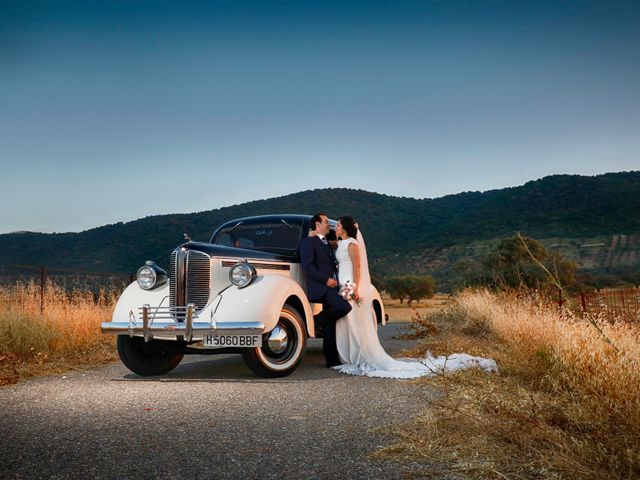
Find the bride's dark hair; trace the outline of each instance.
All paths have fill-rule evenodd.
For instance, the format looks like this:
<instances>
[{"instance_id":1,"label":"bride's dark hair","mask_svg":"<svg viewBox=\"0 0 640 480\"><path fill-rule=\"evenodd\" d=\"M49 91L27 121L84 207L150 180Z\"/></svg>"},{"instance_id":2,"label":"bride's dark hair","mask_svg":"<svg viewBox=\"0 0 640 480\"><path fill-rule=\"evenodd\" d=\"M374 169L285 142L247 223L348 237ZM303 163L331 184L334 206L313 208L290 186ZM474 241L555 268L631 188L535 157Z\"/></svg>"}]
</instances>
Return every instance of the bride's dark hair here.
<instances>
[{"instance_id":1,"label":"bride's dark hair","mask_svg":"<svg viewBox=\"0 0 640 480\"><path fill-rule=\"evenodd\" d=\"M349 237L356 238L358 230L355 224L355 220L350 216L344 216L338 218L343 228Z\"/></svg>"}]
</instances>

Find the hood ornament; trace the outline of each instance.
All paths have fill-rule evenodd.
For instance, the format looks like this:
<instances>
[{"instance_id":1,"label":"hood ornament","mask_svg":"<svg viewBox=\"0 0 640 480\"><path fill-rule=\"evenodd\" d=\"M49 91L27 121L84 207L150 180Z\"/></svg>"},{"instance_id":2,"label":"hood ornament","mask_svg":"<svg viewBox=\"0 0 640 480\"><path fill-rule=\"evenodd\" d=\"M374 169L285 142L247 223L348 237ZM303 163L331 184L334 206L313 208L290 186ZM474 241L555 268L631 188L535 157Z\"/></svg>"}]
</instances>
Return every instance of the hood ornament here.
<instances>
[{"instance_id":1,"label":"hood ornament","mask_svg":"<svg viewBox=\"0 0 640 480\"><path fill-rule=\"evenodd\" d=\"M183 236L184 234L184 239L189 242L193 241L192 240L188 233L184 233Z\"/></svg>"}]
</instances>

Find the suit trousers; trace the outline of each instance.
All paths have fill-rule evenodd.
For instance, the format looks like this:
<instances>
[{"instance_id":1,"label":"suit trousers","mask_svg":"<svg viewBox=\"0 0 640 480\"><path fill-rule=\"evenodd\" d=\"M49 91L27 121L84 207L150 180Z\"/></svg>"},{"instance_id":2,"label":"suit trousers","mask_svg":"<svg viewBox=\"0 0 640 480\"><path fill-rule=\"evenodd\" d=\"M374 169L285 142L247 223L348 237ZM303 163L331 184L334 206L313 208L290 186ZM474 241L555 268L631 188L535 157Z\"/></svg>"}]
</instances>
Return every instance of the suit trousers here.
<instances>
[{"instance_id":1,"label":"suit trousers","mask_svg":"<svg viewBox=\"0 0 640 480\"><path fill-rule=\"evenodd\" d=\"M324 329L323 338L323 352L328 366L332 366L341 364L336 343L336 322L341 318L346 316L352 309L351 305L339 295L338 290L334 288L329 288L322 299L318 299L322 302L323 308L321 313L317 315L316 320Z\"/></svg>"}]
</instances>

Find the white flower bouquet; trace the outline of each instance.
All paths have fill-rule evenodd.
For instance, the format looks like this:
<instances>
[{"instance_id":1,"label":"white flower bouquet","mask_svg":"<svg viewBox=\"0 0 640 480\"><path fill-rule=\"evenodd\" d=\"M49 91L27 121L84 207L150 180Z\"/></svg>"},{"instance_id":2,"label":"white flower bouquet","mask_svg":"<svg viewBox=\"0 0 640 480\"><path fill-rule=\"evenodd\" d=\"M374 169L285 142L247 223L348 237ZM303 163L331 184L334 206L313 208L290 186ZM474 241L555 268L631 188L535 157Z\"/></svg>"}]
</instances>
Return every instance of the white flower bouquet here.
<instances>
[{"instance_id":1,"label":"white flower bouquet","mask_svg":"<svg viewBox=\"0 0 640 480\"><path fill-rule=\"evenodd\" d=\"M360 300L355 298L356 283L352 283L352 282L348 280L341 288L339 292L340 296L347 301L351 300L355 300L359 304Z\"/></svg>"}]
</instances>

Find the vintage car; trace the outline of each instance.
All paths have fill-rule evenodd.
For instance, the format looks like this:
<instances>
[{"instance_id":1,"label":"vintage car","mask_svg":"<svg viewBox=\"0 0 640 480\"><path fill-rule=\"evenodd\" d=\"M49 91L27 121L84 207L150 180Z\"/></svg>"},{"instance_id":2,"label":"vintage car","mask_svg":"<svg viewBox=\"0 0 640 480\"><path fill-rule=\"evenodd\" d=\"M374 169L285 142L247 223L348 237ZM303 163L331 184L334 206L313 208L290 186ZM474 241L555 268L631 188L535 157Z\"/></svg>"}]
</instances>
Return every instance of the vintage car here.
<instances>
[{"instance_id":1,"label":"vintage car","mask_svg":"<svg viewBox=\"0 0 640 480\"><path fill-rule=\"evenodd\" d=\"M237 219L224 224L215 231L208 243L189 241L171 252L168 273L151 260L138 270L137 279L124 290L116 305L111 322L102 323L102 332L117 335L117 348L120 359L133 372L143 376L164 374L176 367L185 354L241 353L250 370L263 377L280 377L288 375L297 368L305 352L308 337L318 337L312 316L322 310L321 304L310 304L305 294L306 276L301 267L298 246L309 231L311 215L269 215ZM376 290L371 305L376 326L385 321L384 305ZM336 222L330 221L333 235Z\"/></svg>"}]
</instances>

